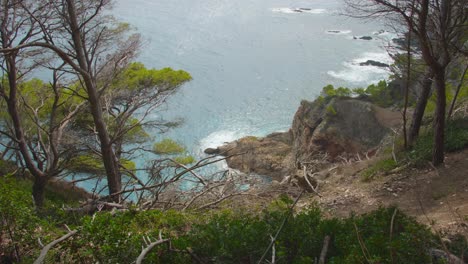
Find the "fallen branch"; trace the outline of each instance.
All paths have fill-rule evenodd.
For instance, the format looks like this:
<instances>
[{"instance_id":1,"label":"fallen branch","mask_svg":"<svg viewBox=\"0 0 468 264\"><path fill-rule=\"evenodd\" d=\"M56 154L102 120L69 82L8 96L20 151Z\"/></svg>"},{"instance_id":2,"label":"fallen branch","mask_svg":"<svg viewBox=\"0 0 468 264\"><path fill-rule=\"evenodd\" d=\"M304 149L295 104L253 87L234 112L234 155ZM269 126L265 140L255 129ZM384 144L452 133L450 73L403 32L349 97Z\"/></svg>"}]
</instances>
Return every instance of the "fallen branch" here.
<instances>
[{"instance_id":1,"label":"fallen branch","mask_svg":"<svg viewBox=\"0 0 468 264\"><path fill-rule=\"evenodd\" d=\"M289 210L283 220L283 221L280 226L275 235L271 241L269 245L263 254L261 258L257 263L260 264L262 263L266 256L268 252L272 247L274 244L280 233L284 227L290 215L292 215L293 211L294 208L301 197L305 190L302 190L298 197L296 199L292 206L289 209Z\"/></svg>"},{"instance_id":2,"label":"fallen branch","mask_svg":"<svg viewBox=\"0 0 468 264\"><path fill-rule=\"evenodd\" d=\"M157 241L153 242L150 241L148 237L148 241L147 241L144 239L147 244L147 247L142 249L142 251L138 257L136 261L136 264L141 264L146 255L156 246L165 243L170 242L170 239L162 239L162 235L160 230L159 237L159 238Z\"/></svg>"},{"instance_id":3,"label":"fallen branch","mask_svg":"<svg viewBox=\"0 0 468 264\"><path fill-rule=\"evenodd\" d=\"M322 198L322 194L321 196L318 192L318 188L319 184L317 180L317 186L315 187L312 185L308 178L307 171L307 170L306 166L303 166L304 172L304 177L307 183L313 192L321 198Z\"/></svg>"},{"instance_id":4,"label":"fallen branch","mask_svg":"<svg viewBox=\"0 0 468 264\"><path fill-rule=\"evenodd\" d=\"M320 256L318 264L325 264L325 261L327 253L329 246L330 239L331 239L329 235L325 236L323 245Z\"/></svg>"},{"instance_id":5,"label":"fallen branch","mask_svg":"<svg viewBox=\"0 0 468 264\"><path fill-rule=\"evenodd\" d=\"M65 240L66 240L77 233L79 231L75 230L73 231L71 231L67 234L55 240L48 244L42 249L40 254L38 258L34 261L34 264L42 264L49 250L59 243Z\"/></svg>"},{"instance_id":6,"label":"fallen branch","mask_svg":"<svg viewBox=\"0 0 468 264\"><path fill-rule=\"evenodd\" d=\"M272 251L272 257L271 264L275 264L276 262L276 250L275 245L273 242ZM274 242L274 240L273 236L270 235L271 240Z\"/></svg>"}]
</instances>

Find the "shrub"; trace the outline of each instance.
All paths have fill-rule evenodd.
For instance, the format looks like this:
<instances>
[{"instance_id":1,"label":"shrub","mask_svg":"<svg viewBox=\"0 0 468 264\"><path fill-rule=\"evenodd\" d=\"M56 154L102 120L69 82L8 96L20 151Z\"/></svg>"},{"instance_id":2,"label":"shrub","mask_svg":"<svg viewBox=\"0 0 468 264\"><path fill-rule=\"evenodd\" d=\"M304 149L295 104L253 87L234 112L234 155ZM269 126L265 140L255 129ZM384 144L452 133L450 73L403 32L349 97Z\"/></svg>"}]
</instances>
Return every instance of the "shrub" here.
<instances>
[{"instance_id":1,"label":"shrub","mask_svg":"<svg viewBox=\"0 0 468 264\"><path fill-rule=\"evenodd\" d=\"M468 145L468 119L459 119L451 121L446 124L445 137L445 150L449 152L457 151L467 147ZM433 130L428 130L421 134L418 138L412 149L408 154L410 161L415 164L419 164L426 161L430 160L432 156L433 140Z\"/></svg>"},{"instance_id":2,"label":"shrub","mask_svg":"<svg viewBox=\"0 0 468 264\"><path fill-rule=\"evenodd\" d=\"M36 213L33 206L33 202L30 192L32 188L31 182L25 180L17 179L10 175L0 176L0 242L0 256L12 256L11 262L15 259L17 254L20 258L20 260L26 263L31 262L33 256L39 252L36 239L40 238L44 243L48 243L54 235L54 231L52 227L46 219L41 219ZM48 205L51 202L47 201Z\"/></svg>"},{"instance_id":3,"label":"shrub","mask_svg":"<svg viewBox=\"0 0 468 264\"><path fill-rule=\"evenodd\" d=\"M194 157L190 155L185 155L187 156L182 156L174 158L175 161L180 164L185 165L191 164L195 162L195 158Z\"/></svg>"},{"instance_id":4,"label":"shrub","mask_svg":"<svg viewBox=\"0 0 468 264\"><path fill-rule=\"evenodd\" d=\"M161 155L166 154L177 154L185 152L185 148L173 140L171 139L163 139L162 141L155 143L153 149L156 153Z\"/></svg>"}]
</instances>

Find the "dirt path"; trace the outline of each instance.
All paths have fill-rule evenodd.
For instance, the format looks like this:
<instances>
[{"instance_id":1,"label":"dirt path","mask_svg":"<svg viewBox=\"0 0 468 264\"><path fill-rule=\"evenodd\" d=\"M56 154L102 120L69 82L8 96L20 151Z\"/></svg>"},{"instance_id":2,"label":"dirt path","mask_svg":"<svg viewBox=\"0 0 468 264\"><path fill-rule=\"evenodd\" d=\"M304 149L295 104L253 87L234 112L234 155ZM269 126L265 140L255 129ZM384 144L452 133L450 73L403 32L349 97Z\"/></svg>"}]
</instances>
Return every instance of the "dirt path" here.
<instances>
[{"instance_id":1,"label":"dirt path","mask_svg":"<svg viewBox=\"0 0 468 264\"><path fill-rule=\"evenodd\" d=\"M358 173L369 166L369 161L340 166L332 175L325 179L320 188L322 198L312 197L302 202L304 205L316 200L329 216L346 217L352 212L359 213L365 213L377 208L381 205L385 206L396 205L406 213L415 217L421 222L432 226L435 230L443 232L454 232L461 233L468 237L468 149L460 152L447 155L445 166L437 169L433 168L428 165L426 169L410 169L400 173L378 177L370 182L363 182Z\"/></svg>"}]
</instances>

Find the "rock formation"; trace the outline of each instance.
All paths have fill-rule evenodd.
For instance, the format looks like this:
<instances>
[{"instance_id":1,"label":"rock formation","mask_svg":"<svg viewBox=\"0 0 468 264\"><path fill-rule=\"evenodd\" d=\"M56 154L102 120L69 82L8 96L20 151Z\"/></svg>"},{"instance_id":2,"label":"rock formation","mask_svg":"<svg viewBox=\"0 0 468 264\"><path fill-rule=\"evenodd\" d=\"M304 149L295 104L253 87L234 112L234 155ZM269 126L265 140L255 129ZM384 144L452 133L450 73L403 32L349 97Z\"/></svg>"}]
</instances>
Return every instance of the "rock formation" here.
<instances>
[{"instance_id":1,"label":"rock formation","mask_svg":"<svg viewBox=\"0 0 468 264\"><path fill-rule=\"evenodd\" d=\"M332 162L339 161L339 156L369 153L372 154L391 131L390 127L399 126L400 113L388 110L359 99L334 97L329 99L321 97L313 102L303 101L295 114L291 129L287 132L271 134L263 138L246 137L224 145L216 149L206 150L211 154L215 153L225 156L243 154L226 159L229 167L248 173L255 173L270 176L278 180L289 174L295 174L299 168L298 164L303 164L313 159L317 155L327 153L327 161Z\"/></svg>"}]
</instances>

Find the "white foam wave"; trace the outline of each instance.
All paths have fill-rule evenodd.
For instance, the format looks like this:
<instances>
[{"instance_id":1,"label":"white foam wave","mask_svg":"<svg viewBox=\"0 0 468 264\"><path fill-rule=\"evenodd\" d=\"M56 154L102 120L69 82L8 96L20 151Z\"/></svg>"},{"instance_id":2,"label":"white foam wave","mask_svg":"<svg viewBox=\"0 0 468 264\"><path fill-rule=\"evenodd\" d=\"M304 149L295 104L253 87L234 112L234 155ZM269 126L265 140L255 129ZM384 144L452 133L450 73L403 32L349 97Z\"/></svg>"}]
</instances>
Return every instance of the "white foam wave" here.
<instances>
[{"instance_id":1,"label":"white foam wave","mask_svg":"<svg viewBox=\"0 0 468 264\"><path fill-rule=\"evenodd\" d=\"M360 63L372 60L388 64L394 63L392 59L386 52L379 53L375 52L364 52L361 57L352 60L352 61L343 63L344 69L337 71L329 71L326 73L335 78L344 80L348 82L359 84L363 84L364 83L368 84L376 82L382 79L388 78L390 71L389 69L384 67L368 66L361 66Z\"/></svg>"},{"instance_id":2,"label":"white foam wave","mask_svg":"<svg viewBox=\"0 0 468 264\"><path fill-rule=\"evenodd\" d=\"M300 13L319 14L321 14L326 13L326 9L320 9L302 8L288 8L283 7L281 8L271 8L271 11L277 13L293 14L295 13L299 14Z\"/></svg>"},{"instance_id":3,"label":"white foam wave","mask_svg":"<svg viewBox=\"0 0 468 264\"><path fill-rule=\"evenodd\" d=\"M216 131L210 134L206 137L201 140L200 140L199 144L202 151L205 149L210 148L215 148L220 146L226 143L227 142L231 142L238 139L242 137L243 135L238 132L226 130L219 130L221 131Z\"/></svg>"},{"instance_id":4,"label":"white foam wave","mask_svg":"<svg viewBox=\"0 0 468 264\"><path fill-rule=\"evenodd\" d=\"M353 31L349 30L328 30L324 33L328 34L339 35L349 34Z\"/></svg>"}]
</instances>

